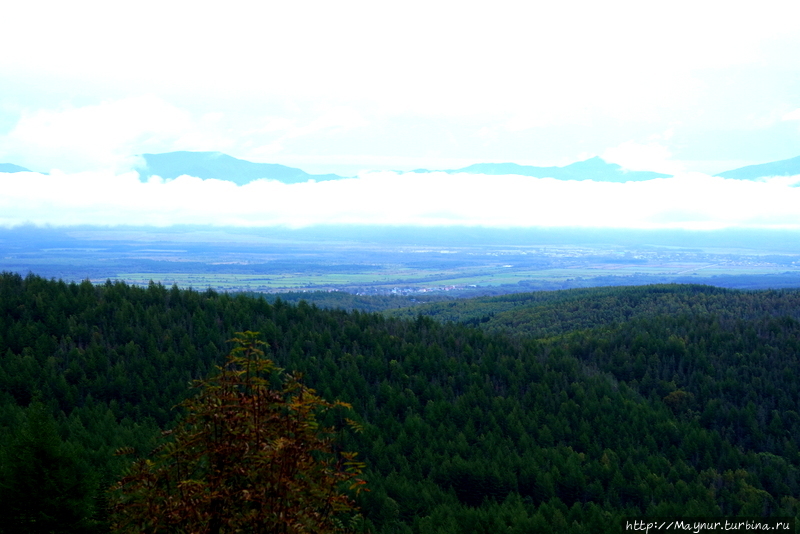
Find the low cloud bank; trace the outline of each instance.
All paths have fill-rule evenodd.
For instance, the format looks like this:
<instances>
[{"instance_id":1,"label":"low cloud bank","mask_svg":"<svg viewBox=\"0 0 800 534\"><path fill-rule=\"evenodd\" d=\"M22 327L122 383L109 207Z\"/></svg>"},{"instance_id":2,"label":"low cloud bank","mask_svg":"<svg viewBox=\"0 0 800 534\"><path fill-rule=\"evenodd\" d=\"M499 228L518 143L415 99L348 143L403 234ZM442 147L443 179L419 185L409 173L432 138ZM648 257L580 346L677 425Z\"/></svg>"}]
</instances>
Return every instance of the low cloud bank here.
<instances>
[{"instance_id":1,"label":"low cloud bank","mask_svg":"<svg viewBox=\"0 0 800 534\"><path fill-rule=\"evenodd\" d=\"M55 171L49 175L34 173L0 174L0 226L11 227L26 224L62 226L69 225L138 225L167 226L179 224L252 227L263 226L300 227L329 224L516 227L581 227L708 230L726 228L769 228L800 229L800 176L771 178L758 181L733 180L693 173L642 182L610 183L532 178L512 175L497 176L433 173L426 174L379 172L367 173L351 179L288 185L275 181L259 180L240 187L231 182L183 176L167 182L156 177L143 184L136 173L117 174L98 172L66 174Z\"/></svg>"}]
</instances>

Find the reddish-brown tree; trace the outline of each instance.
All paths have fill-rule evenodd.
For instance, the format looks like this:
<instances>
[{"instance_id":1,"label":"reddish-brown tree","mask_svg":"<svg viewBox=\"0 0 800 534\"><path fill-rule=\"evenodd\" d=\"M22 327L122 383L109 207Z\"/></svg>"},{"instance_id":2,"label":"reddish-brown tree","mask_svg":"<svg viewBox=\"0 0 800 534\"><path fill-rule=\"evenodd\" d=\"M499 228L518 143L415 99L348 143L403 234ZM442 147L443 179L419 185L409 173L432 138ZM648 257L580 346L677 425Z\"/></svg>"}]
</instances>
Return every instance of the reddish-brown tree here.
<instances>
[{"instance_id":1,"label":"reddish-brown tree","mask_svg":"<svg viewBox=\"0 0 800 534\"><path fill-rule=\"evenodd\" d=\"M356 453L337 452L335 445L336 429L319 425L318 418L323 412L336 408L350 408L346 403L325 401L301 383L299 376L285 372L264 356L256 332L240 332L234 340L237 345L214 377L197 383L199 394L183 403L187 414L168 437L168 442L147 459L137 461L112 491L112 524L118 532L154 533L159 532L223 534L231 532L266 533L345 532L357 523L357 509L350 495L365 487L361 474L363 464L355 460Z\"/></svg>"}]
</instances>

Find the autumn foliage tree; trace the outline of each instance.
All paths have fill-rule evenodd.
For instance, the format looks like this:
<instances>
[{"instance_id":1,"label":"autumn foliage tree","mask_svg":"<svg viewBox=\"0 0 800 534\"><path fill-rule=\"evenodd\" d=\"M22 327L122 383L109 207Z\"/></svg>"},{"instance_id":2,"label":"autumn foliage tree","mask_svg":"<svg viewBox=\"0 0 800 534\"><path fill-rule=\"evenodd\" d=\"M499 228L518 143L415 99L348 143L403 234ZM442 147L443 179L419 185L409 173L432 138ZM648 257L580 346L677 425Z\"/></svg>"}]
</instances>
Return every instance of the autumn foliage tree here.
<instances>
[{"instance_id":1,"label":"autumn foliage tree","mask_svg":"<svg viewBox=\"0 0 800 534\"><path fill-rule=\"evenodd\" d=\"M335 444L336 428L322 426L319 419L322 414L335 408L350 408L346 403L325 401L300 382L300 376L285 372L265 357L256 332L240 332L234 340L237 345L214 377L197 383L200 393L183 403L186 415L173 431L168 432L168 441L148 459L138 460L112 490L112 525L119 532L225 533L230 532L265 533L345 532L352 529L358 522L357 510L351 496L363 489L365 483L361 476L363 464L355 460L356 454L338 451ZM358 425L348 419L351 426L358 430Z\"/></svg>"}]
</instances>

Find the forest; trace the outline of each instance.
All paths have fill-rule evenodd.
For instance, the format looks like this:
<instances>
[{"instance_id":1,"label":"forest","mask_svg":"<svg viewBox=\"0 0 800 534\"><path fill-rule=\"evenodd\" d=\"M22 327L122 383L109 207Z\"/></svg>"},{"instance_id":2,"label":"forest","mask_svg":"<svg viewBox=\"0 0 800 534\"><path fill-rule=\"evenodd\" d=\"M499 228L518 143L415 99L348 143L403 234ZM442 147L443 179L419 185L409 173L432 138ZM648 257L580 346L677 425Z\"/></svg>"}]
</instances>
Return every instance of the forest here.
<instances>
[{"instance_id":1,"label":"forest","mask_svg":"<svg viewBox=\"0 0 800 534\"><path fill-rule=\"evenodd\" d=\"M377 533L616 532L622 519L634 517L797 517L800 512L800 290L740 291L697 285L663 285L566 290L444 302L381 312L321 308L309 303L150 284L143 288L119 282L97 285L2 273L0 277L0 513L0 532L28 532L12 518L38 514L55 523L59 532L109 532L108 489L127 471L132 458L114 453L124 447L145 458L182 417L177 405L192 395L191 382L208 376L225 360L236 332L258 331L267 356L279 366L295 373L324 400L345 402L352 408L329 417L351 419L361 431L341 434L341 449L357 452L369 490L355 497L364 517L360 530Z\"/></svg>"}]
</instances>

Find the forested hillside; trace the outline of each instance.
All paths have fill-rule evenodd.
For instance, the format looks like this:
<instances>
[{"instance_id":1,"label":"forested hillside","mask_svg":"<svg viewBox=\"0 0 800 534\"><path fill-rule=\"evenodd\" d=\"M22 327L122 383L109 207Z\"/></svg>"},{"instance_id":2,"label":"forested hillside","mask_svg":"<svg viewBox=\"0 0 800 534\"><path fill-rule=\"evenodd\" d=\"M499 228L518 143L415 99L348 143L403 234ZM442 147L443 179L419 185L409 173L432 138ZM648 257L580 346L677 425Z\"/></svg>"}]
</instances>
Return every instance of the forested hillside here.
<instances>
[{"instance_id":1,"label":"forested hillside","mask_svg":"<svg viewBox=\"0 0 800 534\"><path fill-rule=\"evenodd\" d=\"M390 310L390 316L412 318L420 314L434 318L441 322L456 322L468 325L479 325L484 331L519 336L547 337L577 330L624 322L632 319L682 315L699 316L712 316L724 319L752 319L787 316L800 318L800 290L760 291L739 291L704 285L676 284L661 284L635 287L609 287L513 294L424 304L413 308Z\"/></svg>"},{"instance_id":2,"label":"forested hillside","mask_svg":"<svg viewBox=\"0 0 800 534\"><path fill-rule=\"evenodd\" d=\"M420 317L403 319L239 296L151 286L72 284L4 273L0 278L0 505L5 518L24 500L49 505L31 473L48 473L73 485L72 500L57 508L76 533L104 531L104 489L119 477L128 459L112 456L115 448L129 445L146 454L179 414L171 408L189 394L188 383L207 374L223 360L235 331L258 330L267 344L267 355L282 367L304 373L304 381L326 399L347 401L365 432L346 436L343 449L359 451L371 490L359 502L373 532L603 532L616 530L620 518L635 516L768 515L797 516L800 507L800 433L798 359L800 352L800 299L797 292L734 292L698 286L624 288L513 296L462 304L474 312L451 316L489 329ZM34 450L48 450L58 466L39 465Z\"/></svg>"},{"instance_id":3,"label":"forested hillside","mask_svg":"<svg viewBox=\"0 0 800 534\"><path fill-rule=\"evenodd\" d=\"M415 307L422 303L427 303L453 300L458 297L447 293L431 293L421 297L417 295L361 295L340 291L310 291L306 292L287 292L260 294L255 292L248 295L257 298L264 298L271 303L278 299L286 303L296 304L303 300L320 308L341 309L352 311L357 310L363 312L375 312Z\"/></svg>"}]
</instances>

